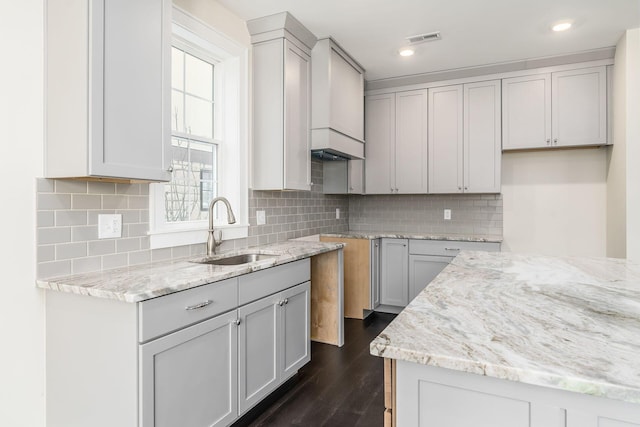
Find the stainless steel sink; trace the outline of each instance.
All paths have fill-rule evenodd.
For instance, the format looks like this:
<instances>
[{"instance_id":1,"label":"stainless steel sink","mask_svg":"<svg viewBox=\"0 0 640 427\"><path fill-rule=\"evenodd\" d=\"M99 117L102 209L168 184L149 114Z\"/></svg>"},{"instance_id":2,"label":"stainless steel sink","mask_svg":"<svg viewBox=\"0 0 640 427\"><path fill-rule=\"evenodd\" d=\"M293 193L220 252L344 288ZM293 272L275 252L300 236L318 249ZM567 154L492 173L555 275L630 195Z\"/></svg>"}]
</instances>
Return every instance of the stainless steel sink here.
<instances>
[{"instance_id":1,"label":"stainless steel sink","mask_svg":"<svg viewBox=\"0 0 640 427\"><path fill-rule=\"evenodd\" d=\"M232 256L217 258L206 258L201 260L193 261L202 264L207 264L229 266L240 265L270 259L277 257L277 255L265 254L241 254Z\"/></svg>"}]
</instances>

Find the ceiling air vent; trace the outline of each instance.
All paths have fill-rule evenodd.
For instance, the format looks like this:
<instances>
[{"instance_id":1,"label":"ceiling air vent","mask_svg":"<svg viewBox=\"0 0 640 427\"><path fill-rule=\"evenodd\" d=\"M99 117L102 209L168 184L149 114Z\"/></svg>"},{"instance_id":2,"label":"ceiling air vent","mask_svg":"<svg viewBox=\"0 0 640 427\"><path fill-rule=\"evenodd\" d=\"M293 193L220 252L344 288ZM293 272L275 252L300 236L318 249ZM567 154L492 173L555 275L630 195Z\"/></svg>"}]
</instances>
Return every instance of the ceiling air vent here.
<instances>
[{"instance_id":1,"label":"ceiling air vent","mask_svg":"<svg viewBox=\"0 0 640 427\"><path fill-rule=\"evenodd\" d=\"M439 31L418 35L406 37L406 39L410 45L422 43L430 41L434 41L441 40L441 33Z\"/></svg>"}]
</instances>

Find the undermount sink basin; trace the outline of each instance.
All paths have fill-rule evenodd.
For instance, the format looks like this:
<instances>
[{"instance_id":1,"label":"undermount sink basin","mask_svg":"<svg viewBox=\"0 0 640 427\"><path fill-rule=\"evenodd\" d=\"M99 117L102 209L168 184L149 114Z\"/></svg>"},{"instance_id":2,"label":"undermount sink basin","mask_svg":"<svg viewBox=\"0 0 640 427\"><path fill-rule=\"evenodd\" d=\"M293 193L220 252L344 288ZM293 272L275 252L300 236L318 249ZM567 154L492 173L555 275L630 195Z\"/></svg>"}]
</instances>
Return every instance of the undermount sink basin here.
<instances>
[{"instance_id":1,"label":"undermount sink basin","mask_svg":"<svg viewBox=\"0 0 640 427\"><path fill-rule=\"evenodd\" d=\"M277 255L265 254L241 254L232 256L210 259L212 258L208 258L195 262L203 264L222 265L229 266L246 264L254 262L261 261L277 257Z\"/></svg>"}]
</instances>

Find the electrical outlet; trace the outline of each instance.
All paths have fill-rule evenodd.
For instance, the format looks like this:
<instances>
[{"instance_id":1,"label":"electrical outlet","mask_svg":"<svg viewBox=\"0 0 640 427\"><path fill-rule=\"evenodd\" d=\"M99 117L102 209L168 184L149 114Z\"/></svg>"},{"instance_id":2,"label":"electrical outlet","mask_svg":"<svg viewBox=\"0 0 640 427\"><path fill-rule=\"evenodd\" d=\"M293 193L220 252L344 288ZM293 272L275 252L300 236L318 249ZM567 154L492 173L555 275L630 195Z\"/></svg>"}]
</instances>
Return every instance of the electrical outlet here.
<instances>
[{"instance_id":1,"label":"electrical outlet","mask_svg":"<svg viewBox=\"0 0 640 427\"><path fill-rule=\"evenodd\" d=\"M106 215L108 214L98 214L98 239L113 238L118 238L122 237L122 215L120 214Z\"/></svg>"},{"instance_id":2,"label":"electrical outlet","mask_svg":"<svg viewBox=\"0 0 640 427\"><path fill-rule=\"evenodd\" d=\"M340 219L340 209L338 208L336 208L336 219Z\"/></svg>"},{"instance_id":3,"label":"electrical outlet","mask_svg":"<svg viewBox=\"0 0 640 427\"><path fill-rule=\"evenodd\" d=\"M256 211L256 219L257 225L262 225L266 224L266 212L263 210L259 211Z\"/></svg>"},{"instance_id":4,"label":"electrical outlet","mask_svg":"<svg viewBox=\"0 0 640 427\"><path fill-rule=\"evenodd\" d=\"M451 220L451 209L444 209L444 220Z\"/></svg>"}]
</instances>

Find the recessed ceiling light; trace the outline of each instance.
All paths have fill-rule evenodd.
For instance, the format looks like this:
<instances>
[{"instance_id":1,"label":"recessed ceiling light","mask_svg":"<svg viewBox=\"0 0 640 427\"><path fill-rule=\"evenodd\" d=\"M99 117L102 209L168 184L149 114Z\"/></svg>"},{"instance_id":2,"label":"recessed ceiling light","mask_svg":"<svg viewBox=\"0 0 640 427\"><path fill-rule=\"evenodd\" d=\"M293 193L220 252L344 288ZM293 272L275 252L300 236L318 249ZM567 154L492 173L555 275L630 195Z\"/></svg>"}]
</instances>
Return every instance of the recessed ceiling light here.
<instances>
[{"instance_id":1,"label":"recessed ceiling light","mask_svg":"<svg viewBox=\"0 0 640 427\"><path fill-rule=\"evenodd\" d=\"M556 24L553 25L552 28L553 31L558 32L565 31L571 28L572 24L572 22L568 21L563 21L565 22L560 22Z\"/></svg>"},{"instance_id":2,"label":"recessed ceiling light","mask_svg":"<svg viewBox=\"0 0 640 427\"><path fill-rule=\"evenodd\" d=\"M409 47L406 47L399 50L399 54L404 57L408 57L413 55L415 53L414 49Z\"/></svg>"}]
</instances>

